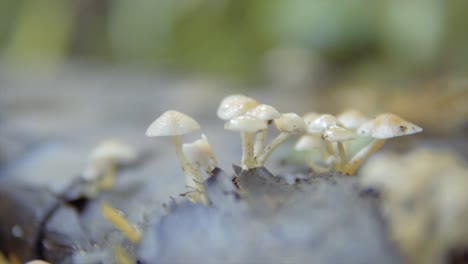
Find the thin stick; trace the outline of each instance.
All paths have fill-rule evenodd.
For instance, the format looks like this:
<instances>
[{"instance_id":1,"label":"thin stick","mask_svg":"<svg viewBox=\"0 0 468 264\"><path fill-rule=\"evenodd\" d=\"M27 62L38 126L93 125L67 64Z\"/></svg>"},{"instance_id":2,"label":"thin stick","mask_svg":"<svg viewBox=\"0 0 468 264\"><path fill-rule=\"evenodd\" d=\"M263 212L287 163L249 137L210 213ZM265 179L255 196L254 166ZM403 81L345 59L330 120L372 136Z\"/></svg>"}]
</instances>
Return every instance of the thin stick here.
<instances>
[{"instance_id":1,"label":"thin stick","mask_svg":"<svg viewBox=\"0 0 468 264\"><path fill-rule=\"evenodd\" d=\"M128 222L128 220L123 217L118 211L113 208L108 204L102 201L101 206L101 211L104 217L108 220L127 237L130 241L134 243L138 242L141 238L142 235L140 230L135 227Z\"/></svg>"}]
</instances>

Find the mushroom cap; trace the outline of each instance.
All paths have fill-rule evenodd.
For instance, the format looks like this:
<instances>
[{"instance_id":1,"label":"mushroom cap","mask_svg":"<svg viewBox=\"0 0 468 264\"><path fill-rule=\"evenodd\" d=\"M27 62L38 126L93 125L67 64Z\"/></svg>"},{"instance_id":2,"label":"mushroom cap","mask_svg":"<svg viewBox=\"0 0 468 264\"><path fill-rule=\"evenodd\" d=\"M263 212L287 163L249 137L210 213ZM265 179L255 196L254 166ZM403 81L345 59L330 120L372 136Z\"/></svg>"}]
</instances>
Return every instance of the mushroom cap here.
<instances>
[{"instance_id":1,"label":"mushroom cap","mask_svg":"<svg viewBox=\"0 0 468 264\"><path fill-rule=\"evenodd\" d=\"M167 136L174 136L181 135L200 130L200 125L192 118L180 112L172 110L169 110L164 113L153 122L148 128L146 132L146 136L150 137Z\"/></svg>"},{"instance_id":2,"label":"mushroom cap","mask_svg":"<svg viewBox=\"0 0 468 264\"><path fill-rule=\"evenodd\" d=\"M224 98L221 102L217 110L217 115L220 119L225 120L229 120L244 114L249 110L259 104L256 100L250 97L243 95L237 94L235 95L231 95Z\"/></svg>"},{"instance_id":3,"label":"mushroom cap","mask_svg":"<svg viewBox=\"0 0 468 264\"><path fill-rule=\"evenodd\" d=\"M136 159L137 155L134 149L128 145L121 141L117 139L107 139L98 144L90 154L90 159L93 161L98 161L113 160L117 162L130 162Z\"/></svg>"},{"instance_id":4,"label":"mushroom cap","mask_svg":"<svg viewBox=\"0 0 468 264\"><path fill-rule=\"evenodd\" d=\"M336 117L332 115L328 114L322 114L312 122L308 125L307 129L309 133L313 133L314 134L318 133L322 133L327 129L332 126L342 126L342 125Z\"/></svg>"},{"instance_id":5,"label":"mushroom cap","mask_svg":"<svg viewBox=\"0 0 468 264\"><path fill-rule=\"evenodd\" d=\"M340 141L340 142L355 139L356 135L353 131L339 126L332 126L325 130L322 135L322 138L327 141L333 142Z\"/></svg>"},{"instance_id":6,"label":"mushroom cap","mask_svg":"<svg viewBox=\"0 0 468 264\"><path fill-rule=\"evenodd\" d=\"M374 119L364 123L357 130L358 134L366 136L371 136L380 139L384 139L401 136L413 134L421 132L423 129L420 127L408 121L407 121L396 115L387 113L383 113L385 114L381 114Z\"/></svg>"},{"instance_id":7,"label":"mushroom cap","mask_svg":"<svg viewBox=\"0 0 468 264\"><path fill-rule=\"evenodd\" d=\"M251 116L238 116L226 122L224 126L224 129L228 130L244 132L255 132L267 128L267 123L264 121L258 118Z\"/></svg>"},{"instance_id":8,"label":"mushroom cap","mask_svg":"<svg viewBox=\"0 0 468 264\"><path fill-rule=\"evenodd\" d=\"M304 121L303 118L295 113L285 113L279 118L274 120L275 125L279 131L287 133L294 134L302 133L306 131L306 126Z\"/></svg>"},{"instance_id":9,"label":"mushroom cap","mask_svg":"<svg viewBox=\"0 0 468 264\"><path fill-rule=\"evenodd\" d=\"M294 147L295 150L300 151L309 151L317 148L321 148L322 142L321 138L316 135L305 134L300 137L296 143Z\"/></svg>"},{"instance_id":10,"label":"mushroom cap","mask_svg":"<svg viewBox=\"0 0 468 264\"><path fill-rule=\"evenodd\" d=\"M29 261L24 264L51 264L51 263L41 260L31 260L33 261Z\"/></svg>"},{"instance_id":11,"label":"mushroom cap","mask_svg":"<svg viewBox=\"0 0 468 264\"><path fill-rule=\"evenodd\" d=\"M281 117L281 113L272 106L270 105L263 104L259 104L245 113L245 115L250 116L252 116L258 118L262 120L273 120Z\"/></svg>"},{"instance_id":12,"label":"mushroom cap","mask_svg":"<svg viewBox=\"0 0 468 264\"><path fill-rule=\"evenodd\" d=\"M182 150L185 156L190 163L195 164L199 164L204 167L213 167L217 166L217 161L214 153L207 139L206 135L202 134L201 136L202 138L195 141L191 143L186 143L182 145Z\"/></svg>"},{"instance_id":13,"label":"mushroom cap","mask_svg":"<svg viewBox=\"0 0 468 264\"><path fill-rule=\"evenodd\" d=\"M351 110L347 110L338 115L337 118L339 121L345 128L354 130L356 129L365 122L368 121L368 117L363 114L362 112L352 109Z\"/></svg>"}]
</instances>

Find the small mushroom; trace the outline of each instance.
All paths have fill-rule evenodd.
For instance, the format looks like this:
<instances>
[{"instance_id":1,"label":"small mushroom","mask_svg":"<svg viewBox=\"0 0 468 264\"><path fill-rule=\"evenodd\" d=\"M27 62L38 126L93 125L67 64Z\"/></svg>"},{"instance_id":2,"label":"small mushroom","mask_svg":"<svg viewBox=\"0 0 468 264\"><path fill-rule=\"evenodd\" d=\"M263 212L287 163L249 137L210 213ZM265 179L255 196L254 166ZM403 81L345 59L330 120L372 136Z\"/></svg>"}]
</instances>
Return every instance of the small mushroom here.
<instances>
[{"instance_id":1,"label":"small mushroom","mask_svg":"<svg viewBox=\"0 0 468 264\"><path fill-rule=\"evenodd\" d=\"M358 128L357 133L361 135L374 137L374 140L354 155L347 164L344 169L344 174L353 175L357 169L362 163L365 160L371 155L381 148L385 143L387 139L395 137L413 134L421 132L424 129L414 124L409 122L394 114L385 113L378 116L374 119L363 124Z\"/></svg>"},{"instance_id":2,"label":"small mushroom","mask_svg":"<svg viewBox=\"0 0 468 264\"><path fill-rule=\"evenodd\" d=\"M51 264L51 263L41 260L32 260L25 263L26 264ZM2 263L0 258L0 263L3 264L3 261ZM9 262L4 262L5 264Z\"/></svg>"},{"instance_id":3,"label":"small mushroom","mask_svg":"<svg viewBox=\"0 0 468 264\"><path fill-rule=\"evenodd\" d=\"M246 112L245 115L255 117L266 122L270 124L272 120L276 119L281 117L281 113L272 106L264 104L260 104ZM259 131L256 135L254 146L254 156L258 156L262 152L264 148L267 132L267 128L266 128Z\"/></svg>"},{"instance_id":4,"label":"small mushroom","mask_svg":"<svg viewBox=\"0 0 468 264\"><path fill-rule=\"evenodd\" d=\"M217 112L217 116L221 119L226 121L245 114L249 110L253 108L259 104L256 100L250 97L242 95L237 94L235 95L231 95L224 98L221 102L218 108Z\"/></svg>"},{"instance_id":5,"label":"small mushroom","mask_svg":"<svg viewBox=\"0 0 468 264\"><path fill-rule=\"evenodd\" d=\"M212 170L217 166L217 160L213 151L207 139L206 135L202 134L201 136L202 138L195 141L191 143L187 143L182 145L184 155L187 157L188 161L192 164L196 164L205 168L207 173L211 174Z\"/></svg>"},{"instance_id":6,"label":"small mushroom","mask_svg":"<svg viewBox=\"0 0 468 264\"><path fill-rule=\"evenodd\" d=\"M312 121L313 114L306 120L308 121L307 132L311 134L321 134L327 129L334 126L343 126L335 116L328 114L323 114L318 116L315 120ZM338 166L337 162L339 158L335 151L331 142L325 141L327 151L329 156L327 159L334 163L336 168Z\"/></svg>"},{"instance_id":7,"label":"small mushroom","mask_svg":"<svg viewBox=\"0 0 468 264\"><path fill-rule=\"evenodd\" d=\"M293 134L298 134L302 133L306 131L306 126L303 118L298 115L294 113L285 113L279 118L274 120L275 126L281 133L268 144L265 148L261 155L258 156L257 161L257 166L263 166L266 160L273 151Z\"/></svg>"},{"instance_id":8,"label":"small mushroom","mask_svg":"<svg viewBox=\"0 0 468 264\"><path fill-rule=\"evenodd\" d=\"M263 129L267 129L267 124L263 120L250 116L239 116L232 119L225 123L224 129L233 131L237 131L241 132L242 143L243 147L242 163L242 167L245 171L255 167L254 158L254 154L253 137L254 133Z\"/></svg>"},{"instance_id":9,"label":"small mushroom","mask_svg":"<svg viewBox=\"0 0 468 264\"><path fill-rule=\"evenodd\" d=\"M200 126L195 120L188 116L180 112L171 110L163 114L152 123L146 131L146 135L149 137L170 136L174 145L177 155L181 163L185 178L185 183L193 182L196 180L196 176L194 176L194 170L191 166L189 162L183 153L182 148L182 144L180 136L189 133L200 130ZM192 202L197 202L199 201L191 199Z\"/></svg>"},{"instance_id":10,"label":"small mushroom","mask_svg":"<svg viewBox=\"0 0 468 264\"><path fill-rule=\"evenodd\" d=\"M205 187L202 182L203 182L203 178L201 174L200 167L204 167L207 173L211 175L213 170L217 165L217 161L213 151L207 140L207 137L202 133L202 138L190 143L182 144L183 152L187 159L190 163L193 169L194 179L190 179L190 182L186 182L187 186L193 186L196 190L195 192L191 192L187 193L187 197L191 197L191 199L200 200L205 204L208 204L208 199Z\"/></svg>"},{"instance_id":11,"label":"small mushroom","mask_svg":"<svg viewBox=\"0 0 468 264\"><path fill-rule=\"evenodd\" d=\"M127 164L136 160L137 156L135 150L120 140L114 139L109 139L103 141L94 148L90 155L89 159L90 161L82 176L85 180L90 181L98 180L98 187L101 189L108 190L113 186L115 178L116 168L118 164Z\"/></svg>"},{"instance_id":12,"label":"small mushroom","mask_svg":"<svg viewBox=\"0 0 468 264\"><path fill-rule=\"evenodd\" d=\"M340 163L336 167L337 170L340 171L343 169L346 164L346 160L347 161L345 148L343 143L344 141L348 141L354 139L356 136L354 132L343 127L337 126L331 126L323 132L322 137L322 139L326 140L328 142L336 142L340 159Z\"/></svg>"}]
</instances>

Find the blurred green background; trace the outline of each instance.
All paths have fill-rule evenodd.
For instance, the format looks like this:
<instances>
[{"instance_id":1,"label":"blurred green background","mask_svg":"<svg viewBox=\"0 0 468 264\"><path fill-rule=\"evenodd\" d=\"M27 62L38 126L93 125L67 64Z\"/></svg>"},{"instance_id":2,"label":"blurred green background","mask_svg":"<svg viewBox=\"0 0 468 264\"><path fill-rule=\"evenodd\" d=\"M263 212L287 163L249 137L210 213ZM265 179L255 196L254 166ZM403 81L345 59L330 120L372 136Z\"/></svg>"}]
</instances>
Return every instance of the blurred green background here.
<instances>
[{"instance_id":1,"label":"blurred green background","mask_svg":"<svg viewBox=\"0 0 468 264\"><path fill-rule=\"evenodd\" d=\"M211 75L234 80L257 81L280 74L291 78L293 82L320 68L332 73L387 72L405 76L424 75L448 71L465 72L468 68L468 0L437 1L433 0L257 0L25 0L0 0L0 52L3 61L17 65L39 64L56 65L71 61L81 61L117 65L135 65L143 68Z\"/></svg>"}]
</instances>

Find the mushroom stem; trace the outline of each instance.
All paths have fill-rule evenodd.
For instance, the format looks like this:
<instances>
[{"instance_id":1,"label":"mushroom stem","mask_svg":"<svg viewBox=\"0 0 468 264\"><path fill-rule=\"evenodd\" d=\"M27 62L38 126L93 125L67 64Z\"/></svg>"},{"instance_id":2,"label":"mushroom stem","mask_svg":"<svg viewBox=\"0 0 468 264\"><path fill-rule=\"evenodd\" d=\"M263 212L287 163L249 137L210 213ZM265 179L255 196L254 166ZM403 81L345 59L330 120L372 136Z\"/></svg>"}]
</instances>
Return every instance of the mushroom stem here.
<instances>
[{"instance_id":1,"label":"mushroom stem","mask_svg":"<svg viewBox=\"0 0 468 264\"><path fill-rule=\"evenodd\" d=\"M348 162L344 168L344 173L347 175L354 175L358 167L370 156L378 150L385 144L386 140L387 139L375 139L375 140L366 146L353 156L353 158Z\"/></svg>"},{"instance_id":2,"label":"mushroom stem","mask_svg":"<svg viewBox=\"0 0 468 264\"><path fill-rule=\"evenodd\" d=\"M343 170L345 165L346 165L347 158L346 157L346 153L343 142L338 141L337 144L339 154L340 158L339 168L336 170L341 171Z\"/></svg>"},{"instance_id":3,"label":"mushroom stem","mask_svg":"<svg viewBox=\"0 0 468 264\"><path fill-rule=\"evenodd\" d=\"M334 148L332 142L326 141L326 147L328 155L327 160L328 162L328 159L330 156L333 157L333 164L336 170L338 167L337 155L335 153Z\"/></svg>"},{"instance_id":4,"label":"mushroom stem","mask_svg":"<svg viewBox=\"0 0 468 264\"><path fill-rule=\"evenodd\" d=\"M201 200L205 204L207 204L207 201L205 189L202 183L203 180L199 168L197 169L192 166L183 153L182 148L182 144L180 136L172 136L172 141L175 147L177 155L182 165L182 169L184 173L186 186L190 189L196 189L196 191L201 193L201 197L195 196L188 196L189 200L195 203Z\"/></svg>"},{"instance_id":5,"label":"mushroom stem","mask_svg":"<svg viewBox=\"0 0 468 264\"><path fill-rule=\"evenodd\" d=\"M195 187L197 191L193 194L195 195L191 195L187 196L190 198L192 196L191 200L192 199L196 201L201 201L204 205L208 205L209 201L206 193L207 193L205 187L202 182L203 182L203 179L201 173L200 166L198 165L191 165L191 170L193 173L193 177L188 180L195 184L189 185Z\"/></svg>"},{"instance_id":6,"label":"mushroom stem","mask_svg":"<svg viewBox=\"0 0 468 264\"><path fill-rule=\"evenodd\" d=\"M99 180L99 185L100 189L105 190L107 190L111 189L114 184L116 172L116 163L113 159L106 161L104 173L103 177Z\"/></svg>"},{"instance_id":7,"label":"mushroom stem","mask_svg":"<svg viewBox=\"0 0 468 264\"><path fill-rule=\"evenodd\" d=\"M242 169L247 170L255 167L254 164L254 148L253 133L251 132L242 132L241 134L243 147L242 164Z\"/></svg>"},{"instance_id":8,"label":"mushroom stem","mask_svg":"<svg viewBox=\"0 0 468 264\"><path fill-rule=\"evenodd\" d=\"M255 142L254 147L254 156L256 157L260 155L263 151L266 139L267 131L267 129L262 129L261 131L256 134Z\"/></svg>"},{"instance_id":9,"label":"mushroom stem","mask_svg":"<svg viewBox=\"0 0 468 264\"><path fill-rule=\"evenodd\" d=\"M283 132L280 134L269 143L265 148L262 154L258 156L257 161L257 166L261 167L262 166L263 166L266 160L276 148L289 138L291 134Z\"/></svg>"}]
</instances>

